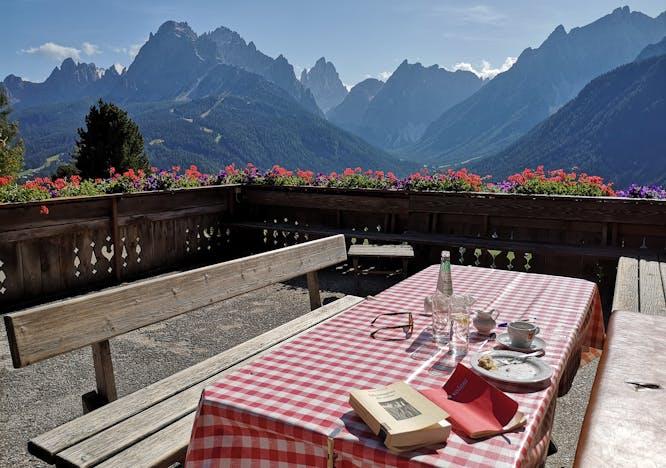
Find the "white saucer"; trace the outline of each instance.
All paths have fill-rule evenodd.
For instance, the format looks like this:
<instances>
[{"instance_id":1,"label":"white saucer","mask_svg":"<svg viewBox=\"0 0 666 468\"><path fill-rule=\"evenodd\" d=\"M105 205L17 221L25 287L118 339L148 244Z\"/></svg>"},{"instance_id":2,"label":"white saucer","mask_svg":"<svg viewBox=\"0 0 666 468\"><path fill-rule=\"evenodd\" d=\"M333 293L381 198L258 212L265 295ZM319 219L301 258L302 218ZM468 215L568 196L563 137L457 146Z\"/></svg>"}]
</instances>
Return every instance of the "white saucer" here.
<instances>
[{"instance_id":1,"label":"white saucer","mask_svg":"<svg viewBox=\"0 0 666 468\"><path fill-rule=\"evenodd\" d=\"M518 347L511 345L511 340L508 333L502 333L496 337L496 341L504 347L514 351L525 352L531 352L539 350L545 350L546 342L542 339L535 336L529 348Z\"/></svg>"}]
</instances>

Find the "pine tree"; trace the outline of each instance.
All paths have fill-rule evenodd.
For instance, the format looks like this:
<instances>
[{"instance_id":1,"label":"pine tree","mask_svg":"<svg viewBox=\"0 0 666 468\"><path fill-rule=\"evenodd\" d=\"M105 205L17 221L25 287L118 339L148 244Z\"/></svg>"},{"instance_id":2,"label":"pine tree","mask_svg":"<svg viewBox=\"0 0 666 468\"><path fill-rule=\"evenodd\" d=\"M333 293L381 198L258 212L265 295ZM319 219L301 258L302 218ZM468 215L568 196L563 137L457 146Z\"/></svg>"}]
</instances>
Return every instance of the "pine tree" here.
<instances>
[{"instance_id":1,"label":"pine tree","mask_svg":"<svg viewBox=\"0 0 666 468\"><path fill-rule=\"evenodd\" d=\"M16 176L23 166L24 146L22 140L18 138L18 124L9 121L9 115L11 111L8 98L3 87L0 85L0 176Z\"/></svg>"},{"instance_id":2,"label":"pine tree","mask_svg":"<svg viewBox=\"0 0 666 468\"><path fill-rule=\"evenodd\" d=\"M84 178L103 178L109 176L109 169L112 167L121 172L131 169L149 169L149 163L144 150L144 141L137 125L128 115L126 111L111 103L107 103L100 99L96 106L92 106L85 119L86 129L78 128L79 141L77 141L75 153L76 167Z\"/></svg>"}]
</instances>

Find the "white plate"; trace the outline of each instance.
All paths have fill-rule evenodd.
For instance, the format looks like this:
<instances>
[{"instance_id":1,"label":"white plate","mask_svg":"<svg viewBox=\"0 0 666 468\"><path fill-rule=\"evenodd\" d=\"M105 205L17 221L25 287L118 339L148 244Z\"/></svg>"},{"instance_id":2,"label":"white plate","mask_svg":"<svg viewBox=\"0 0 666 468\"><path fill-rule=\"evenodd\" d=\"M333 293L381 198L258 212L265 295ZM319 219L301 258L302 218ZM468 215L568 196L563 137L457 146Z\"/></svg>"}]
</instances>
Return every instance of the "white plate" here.
<instances>
[{"instance_id":1,"label":"white plate","mask_svg":"<svg viewBox=\"0 0 666 468\"><path fill-rule=\"evenodd\" d=\"M533 352L539 350L545 350L546 342L542 339L535 336L529 348L516 347L511 344L511 340L508 333L504 333L496 336L496 341L503 346L509 349L515 351L526 352Z\"/></svg>"},{"instance_id":2,"label":"white plate","mask_svg":"<svg viewBox=\"0 0 666 468\"><path fill-rule=\"evenodd\" d=\"M523 362L512 363L500 366L498 369L490 371L480 367L478 364L478 360L481 355L488 354L494 359L499 361L520 358L524 356L521 352L506 350L494 350L487 353L482 353L471 356L471 363L474 370L481 375L498 381L516 384L534 384L541 383L549 379L552 375L552 368L542 360L536 357L532 357L528 358Z\"/></svg>"}]
</instances>

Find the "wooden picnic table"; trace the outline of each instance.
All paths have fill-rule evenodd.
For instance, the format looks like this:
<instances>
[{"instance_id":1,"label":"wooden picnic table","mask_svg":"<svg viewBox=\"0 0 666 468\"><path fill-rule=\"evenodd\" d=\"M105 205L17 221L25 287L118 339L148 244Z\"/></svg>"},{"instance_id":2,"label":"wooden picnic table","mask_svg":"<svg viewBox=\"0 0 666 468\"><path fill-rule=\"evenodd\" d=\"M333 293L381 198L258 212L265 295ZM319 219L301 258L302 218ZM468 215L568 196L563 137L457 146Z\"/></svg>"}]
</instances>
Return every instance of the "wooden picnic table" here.
<instances>
[{"instance_id":1,"label":"wooden picnic table","mask_svg":"<svg viewBox=\"0 0 666 468\"><path fill-rule=\"evenodd\" d=\"M442 359L442 352L423 359L412 357L413 351L426 341L429 318L414 314L415 327L413 336L401 341L380 341L369 338L371 320L379 314L398 311L423 312L423 298L435 290L438 268L436 264L305 332L255 361L207 387L203 392L195 418L185 466L235 466L239 463L254 464L277 462L307 466L395 466L407 463L416 466L440 466L473 464L477 466L534 466L544 461L549 442L559 385L570 367L578 368L581 346L602 347L604 338L602 310L596 284L579 279L458 266L452 268L454 291L475 295L477 308L497 308L505 321L528 315L537 317L542 336L547 342L545 360L555 370L548 388L519 394L517 388L507 388L529 417L524 430L472 443L453 432L445 445L400 455L391 454L355 414L347 402L351 388L375 388L404 379L417 388L440 387L451 372L431 370ZM470 347L477 352L480 339ZM469 366L470 353L462 362Z\"/></svg>"},{"instance_id":2,"label":"wooden picnic table","mask_svg":"<svg viewBox=\"0 0 666 468\"><path fill-rule=\"evenodd\" d=\"M360 273L359 266L359 258L372 258L395 259L401 260L402 264L402 271L403 275L407 273L408 269L408 262L414 258L414 251L412 246L404 244L393 245L353 244L349 247L348 256L352 261L354 271L357 275Z\"/></svg>"},{"instance_id":3,"label":"wooden picnic table","mask_svg":"<svg viewBox=\"0 0 666 468\"><path fill-rule=\"evenodd\" d=\"M644 314L666 316L666 255L661 255L659 258L653 255L649 255L642 257L621 257L618 263L617 275L612 310L615 311L619 310L637 312Z\"/></svg>"}]
</instances>

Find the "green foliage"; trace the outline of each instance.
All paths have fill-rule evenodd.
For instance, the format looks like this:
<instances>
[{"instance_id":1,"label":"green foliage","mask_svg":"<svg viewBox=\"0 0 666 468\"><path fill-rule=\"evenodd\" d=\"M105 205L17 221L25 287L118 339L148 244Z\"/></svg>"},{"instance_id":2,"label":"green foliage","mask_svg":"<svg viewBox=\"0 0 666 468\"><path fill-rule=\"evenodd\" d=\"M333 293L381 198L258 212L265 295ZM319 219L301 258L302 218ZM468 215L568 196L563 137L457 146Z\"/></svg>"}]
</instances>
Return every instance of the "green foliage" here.
<instances>
[{"instance_id":1,"label":"green foliage","mask_svg":"<svg viewBox=\"0 0 666 468\"><path fill-rule=\"evenodd\" d=\"M79 141L77 141L75 155L76 167L84 178L102 178L108 176L110 168L114 168L120 171L125 171L129 169L140 169L147 170L149 166L148 160L144 150L144 141L138 127L125 111L114 104L105 102L100 99L96 106L92 106L85 119L86 129L78 128Z\"/></svg>"},{"instance_id":2,"label":"green foliage","mask_svg":"<svg viewBox=\"0 0 666 468\"><path fill-rule=\"evenodd\" d=\"M11 111L6 93L3 87L0 85L0 176L16 176L22 168L23 164L24 144L18 137L18 124L9 121L9 114Z\"/></svg>"},{"instance_id":3,"label":"green foliage","mask_svg":"<svg viewBox=\"0 0 666 468\"><path fill-rule=\"evenodd\" d=\"M53 177L57 179L58 178L63 178L70 177L74 175L81 175L80 171L77 169L75 165L71 164L63 164L58 167L55 172Z\"/></svg>"}]
</instances>

